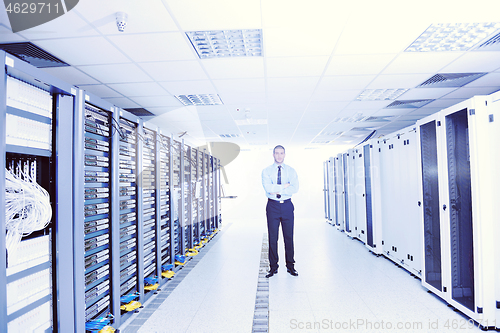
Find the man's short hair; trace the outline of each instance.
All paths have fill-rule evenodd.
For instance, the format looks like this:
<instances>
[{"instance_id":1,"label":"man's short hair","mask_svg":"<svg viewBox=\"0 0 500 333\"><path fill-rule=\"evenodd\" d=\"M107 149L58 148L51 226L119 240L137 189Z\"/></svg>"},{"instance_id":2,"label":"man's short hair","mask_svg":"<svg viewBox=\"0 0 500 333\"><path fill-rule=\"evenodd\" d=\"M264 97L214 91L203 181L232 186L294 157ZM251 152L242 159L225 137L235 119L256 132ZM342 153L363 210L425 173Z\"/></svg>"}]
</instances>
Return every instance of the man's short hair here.
<instances>
[{"instance_id":1,"label":"man's short hair","mask_svg":"<svg viewBox=\"0 0 500 333\"><path fill-rule=\"evenodd\" d=\"M273 154L274 154L276 149L279 148L283 149L285 152L285 148L283 146L279 145L277 145L273 150Z\"/></svg>"}]
</instances>

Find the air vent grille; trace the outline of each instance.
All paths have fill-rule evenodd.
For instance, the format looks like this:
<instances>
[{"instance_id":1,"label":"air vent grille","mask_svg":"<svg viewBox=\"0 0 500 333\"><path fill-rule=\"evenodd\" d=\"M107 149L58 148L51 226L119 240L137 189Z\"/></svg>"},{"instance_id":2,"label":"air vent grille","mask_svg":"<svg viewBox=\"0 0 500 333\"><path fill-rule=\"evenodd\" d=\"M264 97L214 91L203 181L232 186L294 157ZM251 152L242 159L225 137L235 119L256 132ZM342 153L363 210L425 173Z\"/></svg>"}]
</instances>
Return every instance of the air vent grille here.
<instances>
[{"instance_id":1,"label":"air vent grille","mask_svg":"<svg viewBox=\"0 0 500 333\"><path fill-rule=\"evenodd\" d=\"M375 116L371 116L363 120L365 122L389 122L394 118L396 118L393 116L378 116L380 117Z\"/></svg>"},{"instance_id":2,"label":"air vent grille","mask_svg":"<svg viewBox=\"0 0 500 333\"><path fill-rule=\"evenodd\" d=\"M241 136L238 134L220 134L218 135L222 138L237 138Z\"/></svg>"},{"instance_id":3,"label":"air vent grille","mask_svg":"<svg viewBox=\"0 0 500 333\"><path fill-rule=\"evenodd\" d=\"M388 105L386 108L400 108L398 109L405 108L419 108L433 101L434 100L428 99L424 99L426 100L397 100Z\"/></svg>"},{"instance_id":4,"label":"air vent grille","mask_svg":"<svg viewBox=\"0 0 500 333\"><path fill-rule=\"evenodd\" d=\"M10 43L0 44L0 48L6 52L13 55L22 60L29 63L34 66L40 68L57 67L61 67L70 66L70 65L61 60L47 52L35 45L30 42L24 42L20 43Z\"/></svg>"},{"instance_id":5,"label":"air vent grille","mask_svg":"<svg viewBox=\"0 0 500 333\"><path fill-rule=\"evenodd\" d=\"M482 50L493 51L500 50L500 33L498 33L488 40L478 46L475 50L477 50L484 51Z\"/></svg>"},{"instance_id":6,"label":"air vent grille","mask_svg":"<svg viewBox=\"0 0 500 333\"><path fill-rule=\"evenodd\" d=\"M155 116L156 115L147 110L143 108L129 108L125 110L139 117L151 116Z\"/></svg>"},{"instance_id":7,"label":"air vent grille","mask_svg":"<svg viewBox=\"0 0 500 333\"><path fill-rule=\"evenodd\" d=\"M434 88L449 87L462 87L471 82L485 75L487 73L448 73L444 74L437 74L433 76L421 84L416 87L419 88L426 88L430 87Z\"/></svg>"}]
</instances>

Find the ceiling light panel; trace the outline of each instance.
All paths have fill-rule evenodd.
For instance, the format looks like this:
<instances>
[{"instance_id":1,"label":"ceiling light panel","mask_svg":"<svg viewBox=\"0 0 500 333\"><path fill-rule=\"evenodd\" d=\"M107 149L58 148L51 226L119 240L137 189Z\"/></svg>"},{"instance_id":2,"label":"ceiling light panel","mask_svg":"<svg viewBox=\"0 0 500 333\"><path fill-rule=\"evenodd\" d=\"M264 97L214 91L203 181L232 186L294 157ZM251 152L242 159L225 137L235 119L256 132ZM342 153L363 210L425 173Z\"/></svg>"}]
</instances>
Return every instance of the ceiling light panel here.
<instances>
[{"instance_id":1,"label":"ceiling light panel","mask_svg":"<svg viewBox=\"0 0 500 333\"><path fill-rule=\"evenodd\" d=\"M412 43L405 51L408 52L430 52L453 51L465 51L470 49L475 45L480 42L500 28L500 23L447 23L445 24L433 24Z\"/></svg>"},{"instance_id":2,"label":"ceiling light panel","mask_svg":"<svg viewBox=\"0 0 500 333\"><path fill-rule=\"evenodd\" d=\"M362 92L356 99L358 101L376 101L391 100L395 100L410 89L368 89Z\"/></svg>"},{"instance_id":3,"label":"ceiling light panel","mask_svg":"<svg viewBox=\"0 0 500 333\"><path fill-rule=\"evenodd\" d=\"M195 105L221 105L223 104L221 99L220 99L219 95L215 94L200 94L196 95L177 95L175 96L182 104L186 106Z\"/></svg>"},{"instance_id":4,"label":"ceiling light panel","mask_svg":"<svg viewBox=\"0 0 500 333\"><path fill-rule=\"evenodd\" d=\"M230 57L239 57L262 56L262 30L258 29L248 29L244 30L227 30L205 31L199 31L185 32L197 52L200 59Z\"/></svg>"}]
</instances>

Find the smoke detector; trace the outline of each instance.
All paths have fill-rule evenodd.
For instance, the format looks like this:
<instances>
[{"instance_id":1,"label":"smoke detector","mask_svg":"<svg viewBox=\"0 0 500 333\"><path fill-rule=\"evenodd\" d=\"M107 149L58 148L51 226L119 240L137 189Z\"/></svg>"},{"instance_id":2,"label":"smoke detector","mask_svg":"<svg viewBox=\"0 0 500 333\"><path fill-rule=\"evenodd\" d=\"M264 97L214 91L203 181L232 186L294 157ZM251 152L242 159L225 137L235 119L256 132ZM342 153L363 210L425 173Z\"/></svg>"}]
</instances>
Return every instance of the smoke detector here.
<instances>
[{"instance_id":1,"label":"smoke detector","mask_svg":"<svg viewBox=\"0 0 500 333\"><path fill-rule=\"evenodd\" d=\"M116 15L116 21L117 27L119 32L124 32L125 29L127 25L128 19L128 14L124 12L117 12Z\"/></svg>"}]
</instances>

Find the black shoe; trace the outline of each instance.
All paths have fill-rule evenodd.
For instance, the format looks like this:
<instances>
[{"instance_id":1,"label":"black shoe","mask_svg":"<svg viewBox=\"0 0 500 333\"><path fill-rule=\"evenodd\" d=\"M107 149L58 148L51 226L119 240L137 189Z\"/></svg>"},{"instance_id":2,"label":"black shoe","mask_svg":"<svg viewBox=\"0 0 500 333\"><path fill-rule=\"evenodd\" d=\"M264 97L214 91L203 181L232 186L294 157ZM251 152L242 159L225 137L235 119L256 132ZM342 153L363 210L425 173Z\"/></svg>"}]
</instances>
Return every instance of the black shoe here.
<instances>
[{"instance_id":1,"label":"black shoe","mask_svg":"<svg viewBox=\"0 0 500 333\"><path fill-rule=\"evenodd\" d=\"M274 270L270 270L266 276L264 277L269 278L273 276L273 275L277 274L278 270L276 269Z\"/></svg>"},{"instance_id":2,"label":"black shoe","mask_svg":"<svg viewBox=\"0 0 500 333\"><path fill-rule=\"evenodd\" d=\"M291 274L293 276L298 276L298 272L293 268L287 268L287 272Z\"/></svg>"}]
</instances>

